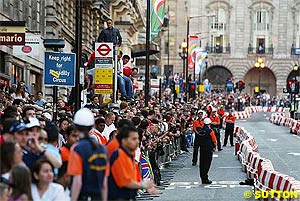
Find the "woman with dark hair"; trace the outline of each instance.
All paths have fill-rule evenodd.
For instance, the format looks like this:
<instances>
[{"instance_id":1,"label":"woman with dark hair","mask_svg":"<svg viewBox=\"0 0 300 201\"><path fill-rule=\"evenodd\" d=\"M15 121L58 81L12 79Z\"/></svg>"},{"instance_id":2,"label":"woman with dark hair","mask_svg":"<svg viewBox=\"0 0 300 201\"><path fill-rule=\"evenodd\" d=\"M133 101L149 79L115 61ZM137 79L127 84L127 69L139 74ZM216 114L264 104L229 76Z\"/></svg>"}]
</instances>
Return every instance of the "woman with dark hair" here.
<instances>
[{"instance_id":1,"label":"woman with dark hair","mask_svg":"<svg viewBox=\"0 0 300 201\"><path fill-rule=\"evenodd\" d=\"M9 201L27 201L32 200L31 191L31 174L28 168L24 166L20 165L17 165L12 168L10 178L9 176L9 181L13 188Z\"/></svg>"},{"instance_id":2,"label":"woman with dark hair","mask_svg":"<svg viewBox=\"0 0 300 201\"><path fill-rule=\"evenodd\" d=\"M5 142L2 146L1 144L0 155L1 155L0 162L1 177L7 180L9 179L10 174L11 170L14 165L18 165L23 164L22 157L23 157L23 153L21 148L19 144L14 142Z\"/></svg>"},{"instance_id":3,"label":"woman with dark hair","mask_svg":"<svg viewBox=\"0 0 300 201\"><path fill-rule=\"evenodd\" d=\"M41 159L41 160L36 161L32 171L32 178L33 184L31 185L32 195L32 199L35 201L40 201L44 200L51 201L55 201L64 200L65 197L64 192L64 187L59 184L53 182L54 180L54 168L50 161L49 161L45 159Z\"/></svg>"},{"instance_id":4,"label":"woman with dark hair","mask_svg":"<svg viewBox=\"0 0 300 201\"><path fill-rule=\"evenodd\" d=\"M16 91L12 94L12 97L15 99L23 99L21 100L26 101L29 95L25 88L26 86L24 82L19 82L17 86L17 87Z\"/></svg>"}]
</instances>

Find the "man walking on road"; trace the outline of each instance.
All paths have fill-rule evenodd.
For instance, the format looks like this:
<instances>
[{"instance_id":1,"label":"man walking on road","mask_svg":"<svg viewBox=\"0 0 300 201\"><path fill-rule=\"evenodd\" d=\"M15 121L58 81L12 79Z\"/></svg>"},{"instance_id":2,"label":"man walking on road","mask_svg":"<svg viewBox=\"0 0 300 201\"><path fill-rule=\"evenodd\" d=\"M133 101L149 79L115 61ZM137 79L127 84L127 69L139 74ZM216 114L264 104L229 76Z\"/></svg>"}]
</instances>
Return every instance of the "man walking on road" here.
<instances>
[{"instance_id":1,"label":"man walking on road","mask_svg":"<svg viewBox=\"0 0 300 201\"><path fill-rule=\"evenodd\" d=\"M229 114L225 119L226 125L225 132L224 145L222 146L226 146L227 144L228 138L230 135L230 142L231 146L234 146L233 141L234 124L236 119L233 115L232 112L234 111L230 110L229 109Z\"/></svg>"},{"instance_id":2,"label":"man walking on road","mask_svg":"<svg viewBox=\"0 0 300 201\"><path fill-rule=\"evenodd\" d=\"M203 112L204 111L200 110L198 112L198 117L193 123L193 130L195 133L194 147L193 154L192 165L195 166L196 166L198 157L199 147L200 146L199 143L200 143L199 140L200 140L199 131L203 128L204 124Z\"/></svg>"},{"instance_id":3,"label":"man walking on road","mask_svg":"<svg viewBox=\"0 0 300 201\"><path fill-rule=\"evenodd\" d=\"M210 128L210 124L212 123L210 118L205 118L204 121L204 125L203 129L200 130L198 134L199 134L200 155L200 177L203 185L204 184L210 184L213 182L212 181L208 179L208 173L211 165L213 154L214 151L217 145L217 140L214 131Z\"/></svg>"}]
</instances>

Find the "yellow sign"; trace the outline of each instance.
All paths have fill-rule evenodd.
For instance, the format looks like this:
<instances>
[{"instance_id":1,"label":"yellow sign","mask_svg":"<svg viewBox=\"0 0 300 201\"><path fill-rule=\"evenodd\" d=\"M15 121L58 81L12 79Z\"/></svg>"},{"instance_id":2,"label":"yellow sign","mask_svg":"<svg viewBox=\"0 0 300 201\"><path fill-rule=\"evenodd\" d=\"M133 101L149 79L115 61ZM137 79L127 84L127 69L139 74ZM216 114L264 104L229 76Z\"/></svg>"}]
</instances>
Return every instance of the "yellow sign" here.
<instances>
[{"instance_id":1,"label":"yellow sign","mask_svg":"<svg viewBox=\"0 0 300 201\"><path fill-rule=\"evenodd\" d=\"M175 90L178 95L180 91L180 89L179 85L175 85Z\"/></svg>"},{"instance_id":2,"label":"yellow sign","mask_svg":"<svg viewBox=\"0 0 300 201\"><path fill-rule=\"evenodd\" d=\"M204 92L205 87L203 86L205 85L198 85L198 92Z\"/></svg>"},{"instance_id":3,"label":"yellow sign","mask_svg":"<svg viewBox=\"0 0 300 201\"><path fill-rule=\"evenodd\" d=\"M259 87L255 87L254 91L256 92L254 93L259 93L260 92Z\"/></svg>"},{"instance_id":4,"label":"yellow sign","mask_svg":"<svg viewBox=\"0 0 300 201\"><path fill-rule=\"evenodd\" d=\"M25 33L25 27L23 26L24 27L20 26L0 26L0 32L3 33Z\"/></svg>"},{"instance_id":5,"label":"yellow sign","mask_svg":"<svg viewBox=\"0 0 300 201\"><path fill-rule=\"evenodd\" d=\"M95 94L112 94L113 92L113 69L103 68L96 68L94 74L94 90Z\"/></svg>"}]
</instances>

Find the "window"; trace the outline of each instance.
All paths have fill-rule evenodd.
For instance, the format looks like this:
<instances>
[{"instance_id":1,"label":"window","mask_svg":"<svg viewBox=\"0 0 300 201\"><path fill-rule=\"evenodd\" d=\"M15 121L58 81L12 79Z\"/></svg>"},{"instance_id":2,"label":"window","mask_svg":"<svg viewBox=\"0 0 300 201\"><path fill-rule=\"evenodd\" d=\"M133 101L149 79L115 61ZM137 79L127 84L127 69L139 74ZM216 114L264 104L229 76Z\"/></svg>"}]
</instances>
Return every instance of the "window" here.
<instances>
[{"instance_id":1,"label":"window","mask_svg":"<svg viewBox=\"0 0 300 201\"><path fill-rule=\"evenodd\" d=\"M264 10L260 10L256 12L255 21L255 30L260 31L269 31L269 15L267 11L267 10L262 9Z\"/></svg>"},{"instance_id":2,"label":"window","mask_svg":"<svg viewBox=\"0 0 300 201\"><path fill-rule=\"evenodd\" d=\"M5 73L5 65L4 52L0 51L0 73Z\"/></svg>"}]
</instances>

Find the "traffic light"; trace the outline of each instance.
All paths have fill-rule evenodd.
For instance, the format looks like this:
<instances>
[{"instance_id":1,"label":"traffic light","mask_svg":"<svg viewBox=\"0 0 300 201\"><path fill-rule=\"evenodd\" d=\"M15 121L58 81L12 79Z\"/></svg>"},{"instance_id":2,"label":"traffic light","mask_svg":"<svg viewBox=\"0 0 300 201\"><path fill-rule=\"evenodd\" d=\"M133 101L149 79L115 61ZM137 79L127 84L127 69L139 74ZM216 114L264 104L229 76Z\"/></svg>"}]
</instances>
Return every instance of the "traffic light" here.
<instances>
[{"instance_id":1,"label":"traffic light","mask_svg":"<svg viewBox=\"0 0 300 201\"><path fill-rule=\"evenodd\" d=\"M286 90L287 88L287 92L293 94L298 94L299 92L299 82L295 80L288 80Z\"/></svg>"},{"instance_id":2,"label":"traffic light","mask_svg":"<svg viewBox=\"0 0 300 201\"><path fill-rule=\"evenodd\" d=\"M238 86L240 93L245 87L245 83L241 80L239 81L238 82Z\"/></svg>"},{"instance_id":3,"label":"traffic light","mask_svg":"<svg viewBox=\"0 0 300 201\"><path fill-rule=\"evenodd\" d=\"M196 83L194 82L190 82L189 85L188 89L190 90L188 90L190 97L195 98Z\"/></svg>"}]
</instances>

